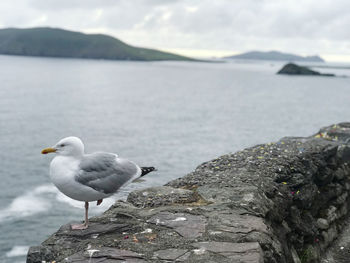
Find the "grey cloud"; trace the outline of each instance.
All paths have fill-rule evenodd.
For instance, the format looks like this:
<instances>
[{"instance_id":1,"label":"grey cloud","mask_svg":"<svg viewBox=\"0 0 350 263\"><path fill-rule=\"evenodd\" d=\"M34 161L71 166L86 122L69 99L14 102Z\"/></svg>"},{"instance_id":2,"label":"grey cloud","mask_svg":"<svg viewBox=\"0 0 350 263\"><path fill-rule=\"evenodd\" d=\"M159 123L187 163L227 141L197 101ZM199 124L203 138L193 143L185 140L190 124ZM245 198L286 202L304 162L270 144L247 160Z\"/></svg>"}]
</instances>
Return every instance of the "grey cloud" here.
<instances>
[{"instance_id":1,"label":"grey cloud","mask_svg":"<svg viewBox=\"0 0 350 263\"><path fill-rule=\"evenodd\" d=\"M27 0L28 2L28 6L35 9L42 11L47 11L47 10L51 11L72 10L80 9L84 10L88 9L92 9L115 6L119 4L122 0L105 0L101 1L91 0L58 0L60 1L54 0Z\"/></svg>"},{"instance_id":2,"label":"grey cloud","mask_svg":"<svg viewBox=\"0 0 350 263\"><path fill-rule=\"evenodd\" d=\"M132 5L134 10L127 10L130 11L136 11L137 7L144 6L152 6L167 5L176 4L179 0L58 0L60 1L54 0L28 0L28 6L35 8L39 10L69 10L84 9L82 10L91 9L101 8L108 7L117 7L120 5Z\"/></svg>"},{"instance_id":3,"label":"grey cloud","mask_svg":"<svg viewBox=\"0 0 350 263\"><path fill-rule=\"evenodd\" d=\"M292 49L296 52L303 52L307 49L313 51L318 49L323 51L329 49L350 53L347 41L350 35L350 17L347 12L350 8L350 1L346 0L333 1L329 0L307 0L300 2L292 0L197 0L106 0L102 1L94 0L21 0L3 0L0 4L0 23L3 27L10 26L42 26L46 25L84 31L102 30L133 44L162 48L219 49L242 51L250 49Z\"/></svg>"},{"instance_id":4,"label":"grey cloud","mask_svg":"<svg viewBox=\"0 0 350 263\"><path fill-rule=\"evenodd\" d=\"M305 7L292 4L279 4L273 1L275 4L255 4L255 1L226 1L226 5L218 5L216 1L200 1L192 1L192 3L198 2L198 10L193 13L188 13L184 12L184 5L178 5L171 9L172 15L168 21L163 21L159 18L160 14L153 16L151 20L144 24L144 28L154 29L169 26L178 30L195 34L201 34L212 31L221 32L230 32L241 35L266 37L289 38L296 37L321 38L325 35L330 34L335 38L340 39L345 39L349 37L345 26L350 25L349 21L350 17L347 12L350 8L350 2L344 2L344 5L336 8L327 1L313 1L316 6L310 4Z\"/></svg>"}]
</instances>

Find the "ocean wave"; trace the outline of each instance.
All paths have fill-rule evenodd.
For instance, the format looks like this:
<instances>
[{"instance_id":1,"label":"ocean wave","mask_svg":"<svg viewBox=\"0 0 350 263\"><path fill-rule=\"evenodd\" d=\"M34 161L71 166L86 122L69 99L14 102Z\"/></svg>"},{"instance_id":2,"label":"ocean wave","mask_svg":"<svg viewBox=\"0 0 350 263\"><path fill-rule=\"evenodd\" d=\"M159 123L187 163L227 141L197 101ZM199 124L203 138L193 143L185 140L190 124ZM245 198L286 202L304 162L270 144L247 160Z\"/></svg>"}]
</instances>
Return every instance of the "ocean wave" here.
<instances>
[{"instance_id":1,"label":"ocean wave","mask_svg":"<svg viewBox=\"0 0 350 263\"><path fill-rule=\"evenodd\" d=\"M14 246L11 250L6 253L6 257L14 257L23 256L27 255L27 254L29 247L30 246Z\"/></svg>"},{"instance_id":2,"label":"ocean wave","mask_svg":"<svg viewBox=\"0 0 350 263\"><path fill-rule=\"evenodd\" d=\"M34 190L25 193L17 197L5 208L0 211L0 222L6 221L29 216L43 212L47 211L52 208L52 201L56 201L67 204L75 208L84 209L84 205L83 202L74 200L62 194L55 186L48 184L37 186ZM92 215L100 213L105 211L119 199L125 200L129 192L135 189L135 185L131 184L125 187L124 187L114 195L108 198L104 199L101 205L97 206L92 203L89 210Z\"/></svg>"},{"instance_id":3,"label":"ocean wave","mask_svg":"<svg viewBox=\"0 0 350 263\"><path fill-rule=\"evenodd\" d=\"M9 205L9 206L1 210L0 211L0 222L3 221L15 218L19 218L33 215L42 212L47 211L50 207L50 203L47 197L48 194L57 194L57 190L54 186L48 185L41 185L33 190L15 198Z\"/></svg>"},{"instance_id":4,"label":"ocean wave","mask_svg":"<svg viewBox=\"0 0 350 263\"><path fill-rule=\"evenodd\" d=\"M95 206L93 202L90 202L89 211L93 214L97 214L103 212L113 205L114 204L116 200L126 200L128 194L132 189L133 191L132 186L130 189L130 185L127 186L122 188L116 193L110 197L108 198L103 199L103 201L100 206ZM58 191L56 197L56 201L58 201L62 203L65 203L73 207L81 209L84 209L84 202L75 200L68 197L62 193Z\"/></svg>"}]
</instances>

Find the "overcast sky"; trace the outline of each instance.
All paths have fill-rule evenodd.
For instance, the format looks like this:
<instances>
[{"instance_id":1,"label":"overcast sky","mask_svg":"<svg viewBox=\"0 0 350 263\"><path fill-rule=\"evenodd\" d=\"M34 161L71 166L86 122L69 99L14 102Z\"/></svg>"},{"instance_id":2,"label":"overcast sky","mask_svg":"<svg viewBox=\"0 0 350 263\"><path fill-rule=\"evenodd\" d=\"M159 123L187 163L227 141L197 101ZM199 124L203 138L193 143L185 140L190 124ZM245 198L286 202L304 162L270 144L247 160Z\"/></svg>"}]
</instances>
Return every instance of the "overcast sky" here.
<instances>
[{"instance_id":1,"label":"overcast sky","mask_svg":"<svg viewBox=\"0 0 350 263\"><path fill-rule=\"evenodd\" d=\"M89 33L104 33L112 35L132 45L169 50L188 55L199 56L218 56L238 53L253 50L276 50L306 55L319 54L329 61L350 61L350 0L304 0L300 1L292 0L0 0L0 27L26 27L47 26L56 27Z\"/></svg>"}]
</instances>

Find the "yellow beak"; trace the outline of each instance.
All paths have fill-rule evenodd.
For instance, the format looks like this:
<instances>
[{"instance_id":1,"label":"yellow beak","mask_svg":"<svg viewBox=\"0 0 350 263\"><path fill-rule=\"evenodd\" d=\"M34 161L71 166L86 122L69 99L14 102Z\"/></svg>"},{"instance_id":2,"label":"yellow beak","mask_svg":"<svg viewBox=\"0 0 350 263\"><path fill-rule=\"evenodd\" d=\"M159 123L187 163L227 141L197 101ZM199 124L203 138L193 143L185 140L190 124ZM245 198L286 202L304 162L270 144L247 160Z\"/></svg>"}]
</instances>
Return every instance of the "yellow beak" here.
<instances>
[{"instance_id":1,"label":"yellow beak","mask_svg":"<svg viewBox=\"0 0 350 263\"><path fill-rule=\"evenodd\" d=\"M52 148L46 148L42 150L41 153L44 154L52 153L58 151L56 149Z\"/></svg>"}]
</instances>

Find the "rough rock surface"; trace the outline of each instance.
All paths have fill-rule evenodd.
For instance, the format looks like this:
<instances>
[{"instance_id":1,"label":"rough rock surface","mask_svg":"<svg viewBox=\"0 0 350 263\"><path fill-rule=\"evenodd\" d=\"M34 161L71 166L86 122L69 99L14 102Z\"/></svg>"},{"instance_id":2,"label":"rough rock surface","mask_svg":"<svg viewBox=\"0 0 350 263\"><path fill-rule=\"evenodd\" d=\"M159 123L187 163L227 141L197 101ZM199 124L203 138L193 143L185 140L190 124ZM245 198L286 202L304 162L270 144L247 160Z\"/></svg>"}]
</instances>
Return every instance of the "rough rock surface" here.
<instances>
[{"instance_id":1,"label":"rough rock surface","mask_svg":"<svg viewBox=\"0 0 350 263\"><path fill-rule=\"evenodd\" d=\"M201 165L193 172L162 187L155 187L131 193L127 202L118 201L102 215L91 219L91 226L86 230L70 230L69 224L62 227L39 246L31 247L28 253L27 262L145 262L242 262L251 263L270 262L275 263L304 262L320 262L323 254L340 233L349 215L350 169L348 165L350 158L350 123L343 123L324 128L311 137L301 138L286 137L277 142L258 145L233 154L225 155Z\"/></svg>"}]
</instances>

